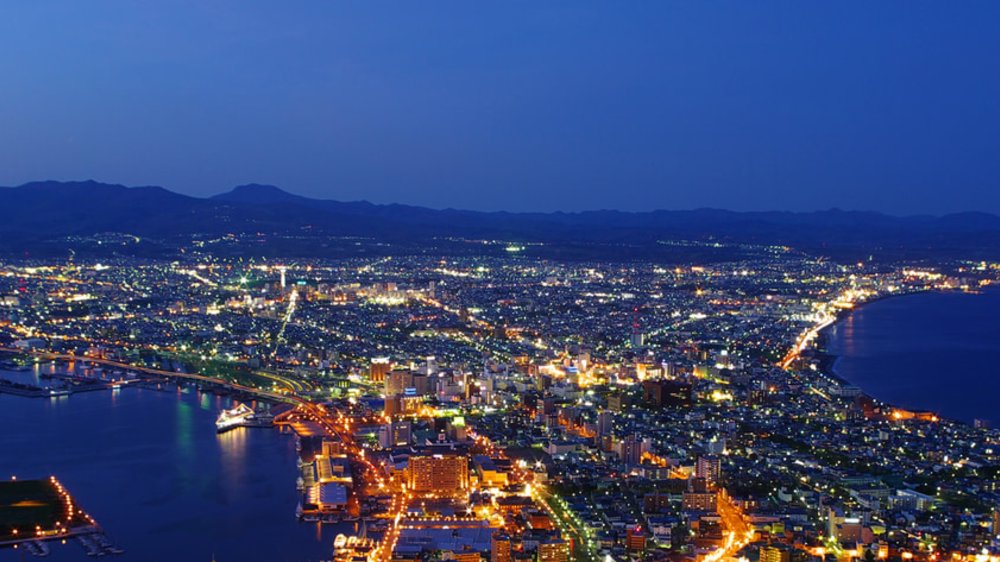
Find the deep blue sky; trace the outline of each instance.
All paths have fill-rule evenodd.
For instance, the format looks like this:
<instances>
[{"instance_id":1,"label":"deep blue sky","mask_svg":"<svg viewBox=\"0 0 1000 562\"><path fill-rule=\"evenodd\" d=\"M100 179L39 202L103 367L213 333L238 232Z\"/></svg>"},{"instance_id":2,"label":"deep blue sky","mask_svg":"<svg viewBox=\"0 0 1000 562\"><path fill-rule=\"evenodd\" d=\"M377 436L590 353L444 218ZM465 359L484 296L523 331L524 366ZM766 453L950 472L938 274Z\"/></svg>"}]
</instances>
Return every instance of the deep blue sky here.
<instances>
[{"instance_id":1,"label":"deep blue sky","mask_svg":"<svg viewBox=\"0 0 1000 562\"><path fill-rule=\"evenodd\" d=\"M302 195L478 209L542 210L694 208L813 210L834 207L908 213L980 209L1000 213L1000 1L684 2L478 2L131 0L127 2L56 0L12 3L0 12L0 186L40 179L92 179L134 185L153 184L195 195L209 195L246 182L272 183Z\"/></svg>"}]
</instances>

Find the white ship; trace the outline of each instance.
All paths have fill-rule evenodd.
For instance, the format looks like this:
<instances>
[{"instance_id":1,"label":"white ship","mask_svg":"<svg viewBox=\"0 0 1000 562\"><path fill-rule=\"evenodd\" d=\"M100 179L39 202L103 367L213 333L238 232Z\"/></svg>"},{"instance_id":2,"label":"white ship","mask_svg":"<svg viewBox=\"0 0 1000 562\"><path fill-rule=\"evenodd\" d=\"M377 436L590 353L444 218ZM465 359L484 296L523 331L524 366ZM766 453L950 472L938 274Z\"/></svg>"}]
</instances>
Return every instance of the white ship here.
<instances>
[{"instance_id":1,"label":"white ship","mask_svg":"<svg viewBox=\"0 0 1000 562\"><path fill-rule=\"evenodd\" d=\"M253 418L255 413L253 409L244 404L239 404L234 408L227 410L223 410L216 422L217 431L221 433L237 427L242 426Z\"/></svg>"}]
</instances>

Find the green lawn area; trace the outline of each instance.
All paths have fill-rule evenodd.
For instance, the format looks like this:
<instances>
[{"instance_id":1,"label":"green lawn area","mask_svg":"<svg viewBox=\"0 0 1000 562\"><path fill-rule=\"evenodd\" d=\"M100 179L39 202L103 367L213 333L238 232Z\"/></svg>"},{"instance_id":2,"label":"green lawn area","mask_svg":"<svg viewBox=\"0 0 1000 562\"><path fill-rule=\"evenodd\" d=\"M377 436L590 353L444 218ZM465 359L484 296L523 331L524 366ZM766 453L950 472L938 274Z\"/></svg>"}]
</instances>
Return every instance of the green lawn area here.
<instances>
[{"instance_id":1,"label":"green lawn area","mask_svg":"<svg viewBox=\"0 0 1000 562\"><path fill-rule=\"evenodd\" d=\"M37 525L44 531L55 529L57 521L67 528L88 523L78 509L70 521L66 521L64 497L55 483L49 480L12 480L0 482L0 541L5 541L34 537Z\"/></svg>"}]
</instances>

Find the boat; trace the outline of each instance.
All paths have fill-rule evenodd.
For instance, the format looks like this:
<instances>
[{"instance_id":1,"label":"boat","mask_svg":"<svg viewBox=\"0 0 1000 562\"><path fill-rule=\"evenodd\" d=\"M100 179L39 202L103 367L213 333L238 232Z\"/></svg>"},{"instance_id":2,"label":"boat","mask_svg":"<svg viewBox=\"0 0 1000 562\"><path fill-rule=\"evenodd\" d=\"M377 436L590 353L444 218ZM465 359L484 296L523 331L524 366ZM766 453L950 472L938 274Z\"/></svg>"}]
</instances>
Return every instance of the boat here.
<instances>
[{"instance_id":1,"label":"boat","mask_svg":"<svg viewBox=\"0 0 1000 562\"><path fill-rule=\"evenodd\" d=\"M87 556L96 557L103 556L103 553L96 543L91 540L90 538L85 535L77 535L76 540L85 548Z\"/></svg>"},{"instance_id":2,"label":"boat","mask_svg":"<svg viewBox=\"0 0 1000 562\"><path fill-rule=\"evenodd\" d=\"M240 404L234 408L227 410L223 410L216 422L217 432L221 433L243 425L254 415L254 410L244 404Z\"/></svg>"},{"instance_id":3,"label":"boat","mask_svg":"<svg viewBox=\"0 0 1000 562\"><path fill-rule=\"evenodd\" d=\"M248 417L242 425L246 427L272 427L274 424L274 416L266 412L255 411L252 416Z\"/></svg>"}]
</instances>

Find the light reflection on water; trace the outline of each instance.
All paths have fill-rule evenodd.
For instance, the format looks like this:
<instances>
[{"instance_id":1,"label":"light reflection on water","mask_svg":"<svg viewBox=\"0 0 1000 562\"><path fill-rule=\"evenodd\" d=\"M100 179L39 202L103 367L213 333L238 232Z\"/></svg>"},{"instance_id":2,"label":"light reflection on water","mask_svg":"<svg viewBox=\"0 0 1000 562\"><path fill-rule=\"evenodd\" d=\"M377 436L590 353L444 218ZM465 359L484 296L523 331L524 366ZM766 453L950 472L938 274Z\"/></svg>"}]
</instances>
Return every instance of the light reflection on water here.
<instances>
[{"instance_id":1,"label":"light reflection on water","mask_svg":"<svg viewBox=\"0 0 1000 562\"><path fill-rule=\"evenodd\" d=\"M296 522L294 515L298 497L295 487L297 461L293 438L274 429L241 428L218 435L214 423L220 409L233 407L230 399L164 385L162 390L126 386L116 396L110 391L88 392L50 399L34 399L0 394L0 412L19 429L0 435L0 475L15 474L22 478L58 476L78 501L127 552L122 560L212 560L237 560L312 561L329 558L333 538L344 529ZM82 548L72 542L64 547L55 544L48 559L55 562L88 560ZM52 366L0 375L24 383Z\"/></svg>"},{"instance_id":2,"label":"light reflection on water","mask_svg":"<svg viewBox=\"0 0 1000 562\"><path fill-rule=\"evenodd\" d=\"M1000 364L1000 324L995 321L1000 315L1000 289L991 289L976 295L953 292L925 293L881 300L854 311L830 332L828 350L838 357L835 368L837 374L876 398L907 408L930 410L944 416L968 422L978 418L1000 422L998 396L1000 377L996 377L996 365Z\"/></svg>"}]
</instances>

